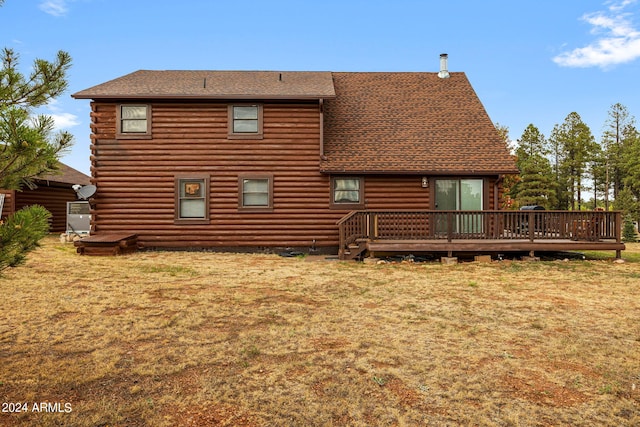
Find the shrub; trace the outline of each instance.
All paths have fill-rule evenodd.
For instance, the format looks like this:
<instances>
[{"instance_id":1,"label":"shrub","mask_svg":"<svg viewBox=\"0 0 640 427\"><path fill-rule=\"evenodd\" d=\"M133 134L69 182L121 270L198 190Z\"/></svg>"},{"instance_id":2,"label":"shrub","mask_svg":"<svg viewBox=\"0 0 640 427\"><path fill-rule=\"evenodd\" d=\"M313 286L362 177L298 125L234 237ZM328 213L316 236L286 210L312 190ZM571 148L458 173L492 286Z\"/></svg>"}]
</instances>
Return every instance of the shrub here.
<instances>
[{"instance_id":1,"label":"shrub","mask_svg":"<svg viewBox=\"0 0 640 427\"><path fill-rule=\"evenodd\" d=\"M622 237L624 242L637 242L638 240L637 235L631 215L626 215L624 218L623 224Z\"/></svg>"},{"instance_id":2,"label":"shrub","mask_svg":"<svg viewBox=\"0 0 640 427\"><path fill-rule=\"evenodd\" d=\"M34 205L23 208L7 218L6 222L0 226L0 271L18 265L24 261L27 253L37 247L40 240L48 234L50 213L43 207L38 205Z\"/></svg>"}]
</instances>

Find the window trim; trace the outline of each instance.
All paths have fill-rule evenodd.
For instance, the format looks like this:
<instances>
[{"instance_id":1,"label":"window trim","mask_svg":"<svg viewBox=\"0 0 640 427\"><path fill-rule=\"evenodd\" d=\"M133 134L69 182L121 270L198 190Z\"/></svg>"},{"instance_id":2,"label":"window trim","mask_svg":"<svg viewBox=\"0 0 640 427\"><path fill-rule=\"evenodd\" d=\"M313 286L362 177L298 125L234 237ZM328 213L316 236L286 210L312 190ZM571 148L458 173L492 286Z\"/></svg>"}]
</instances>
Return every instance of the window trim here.
<instances>
[{"instance_id":1,"label":"window trim","mask_svg":"<svg viewBox=\"0 0 640 427\"><path fill-rule=\"evenodd\" d=\"M263 139L263 105L255 103L235 103L228 105L228 139ZM248 107L250 106L257 107L258 109L257 119L258 131L254 133L242 132L234 132L234 107Z\"/></svg>"},{"instance_id":2,"label":"window trim","mask_svg":"<svg viewBox=\"0 0 640 427\"><path fill-rule=\"evenodd\" d=\"M176 175L174 178L175 185L174 186L174 195L175 199L174 212L174 224L181 225L201 225L210 223L210 177L207 175ZM204 205L204 210L205 216L202 218L184 218L180 217L180 203L181 199L180 195L181 185L182 181L202 181L204 184L203 193Z\"/></svg>"},{"instance_id":3,"label":"window trim","mask_svg":"<svg viewBox=\"0 0 640 427\"><path fill-rule=\"evenodd\" d=\"M352 210L365 208L365 202L364 198L365 194L365 187L364 189L365 182L364 177L358 176L332 176L330 184L330 209ZM348 179L352 180L354 179L359 181L359 203L338 203L334 201L335 190L336 186L336 180L345 180Z\"/></svg>"},{"instance_id":4,"label":"window trim","mask_svg":"<svg viewBox=\"0 0 640 427\"><path fill-rule=\"evenodd\" d=\"M274 188L273 180L274 182L273 174L242 174L238 176L238 212L273 212L274 208L274 202L273 204L274 197L273 186ZM244 206L243 202L244 196L244 180L248 180L246 179L261 180L268 179L268 205L264 206Z\"/></svg>"},{"instance_id":5,"label":"window trim","mask_svg":"<svg viewBox=\"0 0 640 427\"><path fill-rule=\"evenodd\" d=\"M152 111L151 105L147 104L131 103L122 103L116 105L116 139L150 139L152 136L151 129L152 129L151 125ZM145 132L122 132L122 107L146 107L146 122L147 128Z\"/></svg>"}]
</instances>

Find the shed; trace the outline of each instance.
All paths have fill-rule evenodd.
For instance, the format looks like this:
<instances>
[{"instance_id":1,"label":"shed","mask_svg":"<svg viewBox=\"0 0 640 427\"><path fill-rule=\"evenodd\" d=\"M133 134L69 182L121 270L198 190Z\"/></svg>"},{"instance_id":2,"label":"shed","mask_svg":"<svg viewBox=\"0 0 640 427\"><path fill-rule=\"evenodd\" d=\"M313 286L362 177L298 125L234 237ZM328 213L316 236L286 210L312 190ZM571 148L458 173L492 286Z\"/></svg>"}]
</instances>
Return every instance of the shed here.
<instances>
[{"instance_id":1,"label":"shed","mask_svg":"<svg viewBox=\"0 0 640 427\"><path fill-rule=\"evenodd\" d=\"M74 184L85 185L89 184L91 177L63 163L59 163L58 171L43 175L34 181L35 189L24 188L20 190L6 190L0 189L0 193L6 195L0 216L4 218L25 207L36 204L41 205L52 213L50 232L63 232L67 229L66 218L67 202L74 201L78 198L72 187Z\"/></svg>"}]
</instances>

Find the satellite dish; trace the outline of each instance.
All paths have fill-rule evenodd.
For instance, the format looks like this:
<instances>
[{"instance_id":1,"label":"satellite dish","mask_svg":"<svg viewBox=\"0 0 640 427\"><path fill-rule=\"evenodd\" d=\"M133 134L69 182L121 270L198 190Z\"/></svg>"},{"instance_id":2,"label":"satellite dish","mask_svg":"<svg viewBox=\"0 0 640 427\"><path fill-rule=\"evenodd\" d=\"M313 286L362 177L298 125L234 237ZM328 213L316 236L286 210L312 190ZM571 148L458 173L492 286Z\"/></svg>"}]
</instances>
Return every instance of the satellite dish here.
<instances>
[{"instance_id":1,"label":"satellite dish","mask_svg":"<svg viewBox=\"0 0 640 427\"><path fill-rule=\"evenodd\" d=\"M83 186L75 185L72 188L75 190L79 199L86 200L90 197L94 195L97 189L98 188L94 185L87 185Z\"/></svg>"}]
</instances>

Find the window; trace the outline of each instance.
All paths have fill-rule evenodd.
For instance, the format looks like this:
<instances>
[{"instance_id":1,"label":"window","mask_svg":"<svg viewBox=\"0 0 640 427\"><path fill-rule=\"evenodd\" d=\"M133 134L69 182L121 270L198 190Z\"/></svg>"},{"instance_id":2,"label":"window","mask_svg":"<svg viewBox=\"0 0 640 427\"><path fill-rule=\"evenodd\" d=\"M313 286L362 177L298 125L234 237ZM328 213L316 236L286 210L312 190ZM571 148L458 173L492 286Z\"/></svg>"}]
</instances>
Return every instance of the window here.
<instances>
[{"instance_id":1,"label":"window","mask_svg":"<svg viewBox=\"0 0 640 427\"><path fill-rule=\"evenodd\" d=\"M233 139L262 139L262 105L233 105L229 106L229 124L229 137Z\"/></svg>"},{"instance_id":2,"label":"window","mask_svg":"<svg viewBox=\"0 0 640 427\"><path fill-rule=\"evenodd\" d=\"M151 126L150 113L151 109L149 105L118 105L117 110L117 114L118 130L117 128L118 137L125 138L137 138L146 136L150 137L151 131Z\"/></svg>"},{"instance_id":3,"label":"window","mask_svg":"<svg viewBox=\"0 0 640 427\"><path fill-rule=\"evenodd\" d=\"M202 177L196 177L192 178L176 178L176 211L175 218L177 223L208 223L209 211L209 191L208 178Z\"/></svg>"},{"instance_id":4,"label":"window","mask_svg":"<svg viewBox=\"0 0 640 427\"><path fill-rule=\"evenodd\" d=\"M332 177L332 193L331 206L334 208L364 208L363 193L363 185L362 178L346 177Z\"/></svg>"},{"instance_id":5,"label":"window","mask_svg":"<svg viewBox=\"0 0 640 427\"><path fill-rule=\"evenodd\" d=\"M239 209L246 211L273 211L273 177L269 175L252 176L247 175L239 177Z\"/></svg>"}]
</instances>

